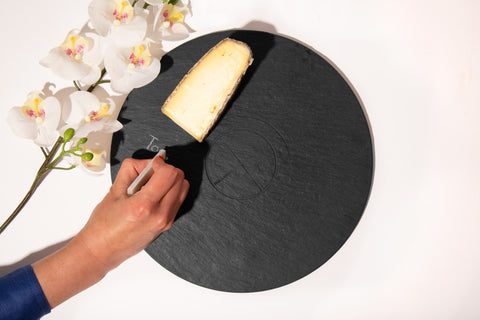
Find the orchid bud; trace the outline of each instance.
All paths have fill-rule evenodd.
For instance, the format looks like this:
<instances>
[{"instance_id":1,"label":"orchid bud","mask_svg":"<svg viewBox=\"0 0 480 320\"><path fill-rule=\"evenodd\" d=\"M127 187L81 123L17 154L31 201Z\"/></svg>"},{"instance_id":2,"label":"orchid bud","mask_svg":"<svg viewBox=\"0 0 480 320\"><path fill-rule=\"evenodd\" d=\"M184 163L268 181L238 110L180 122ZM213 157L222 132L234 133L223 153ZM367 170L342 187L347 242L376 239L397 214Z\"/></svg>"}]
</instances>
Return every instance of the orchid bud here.
<instances>
[{"instance_id":1,"label":"orchid bud","mask_svg":"<svg viewBox=\"0 0 480 320\"><path fill-rule=\"evenodd\" d=\"M85 137L81 138L78 142L78 145L85 144L86 143L88 139Z\"/></svg>"},{"instance_id":2,"label":"orchid bud","mask_svg":"<svg viewBox=\"0 0 480 320\"><path fill-rule=\"evenodd\" d=\"M63 137L65 141L66 142L70 141L73 137L75 133L75 130L73 128L69 128L64 132Z\"/></svg>"},{"instance_id":3,"label":"orchid bud","mask_svg":"<svg viewBox=\"0 0 480 320\"><path fill-rule=\"evenodd\" d=\"M82 159L86 161L90 161L92 160L94 156L93 153L88 152L84 154L81 157Z\"/></svg>"}]
</instances>

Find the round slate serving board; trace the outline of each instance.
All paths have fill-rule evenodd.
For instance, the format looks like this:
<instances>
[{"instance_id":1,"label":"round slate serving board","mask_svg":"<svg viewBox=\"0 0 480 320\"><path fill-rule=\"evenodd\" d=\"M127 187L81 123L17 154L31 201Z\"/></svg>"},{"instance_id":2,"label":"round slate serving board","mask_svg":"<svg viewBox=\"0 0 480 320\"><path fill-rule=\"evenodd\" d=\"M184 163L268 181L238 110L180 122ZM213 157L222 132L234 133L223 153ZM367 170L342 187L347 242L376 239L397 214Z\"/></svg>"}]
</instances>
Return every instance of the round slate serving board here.
<instances>
[{"instance_id":1,"label":"round slate serving board","mask_svg":"<svg viewBox=\"0 0 480 320\"><path fill-rule=\"evenodd\" d=\"M345 80L334 67L316 53L296 42L283 37L263 32L234 30L210 34L190 41L169 52L162 60L162 71L156 80L147 86L133 90L126 100L119 117L125 127L113 136L111 158L113 180L124 157L148 158L167 145L167 161L183 170L191 185L190 192L171 229L159 236L146 250L158 263L178 276L200 286L228 292L253 292L276 288L300 279L318 268L334 255L350 236L362 215L370 192L373 170L373 148L368 124L359 101ZM254 60L219 121L202 144L198 143L160 111L163 103L189 69L214 45L227 36L247 43L252 49Z\"/></svg>"}]
</instances>

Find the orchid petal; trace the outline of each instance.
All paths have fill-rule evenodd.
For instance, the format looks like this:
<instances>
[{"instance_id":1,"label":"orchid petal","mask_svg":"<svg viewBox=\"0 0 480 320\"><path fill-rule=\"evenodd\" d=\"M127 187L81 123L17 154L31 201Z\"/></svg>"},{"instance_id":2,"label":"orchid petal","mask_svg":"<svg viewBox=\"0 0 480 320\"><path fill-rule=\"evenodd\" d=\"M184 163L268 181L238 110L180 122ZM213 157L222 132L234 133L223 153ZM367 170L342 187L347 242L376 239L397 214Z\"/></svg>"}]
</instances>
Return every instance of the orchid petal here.
<instances>
[{"instance_id":1,"label":"orchid petal","mask_svg":"<svg viewBox=\"0 0 480 320\"><path fill-rule=\"evenodd\" d=\"M118 131L122 129L123 128L123 124L117 120L116 120L109 122L105 123L104 127L103 127L102 131L108 133L113 133Z\"/></svg>"},{"instance_id":2,"label":"orchid petal","mask_svg":"<svg viewBox=\"0 0 480 320\"><path fill-rule=\"evenodd\" d=\"M188 29L184 24L185 15L191 15L188 5L184 5L180 2L175 5L169 4L164 5L162 9L158 11L156 15L154 27L155 33L160 34L157 36L163 40L171 41L175 41L187 38L189 33Z\"/></svg>"},{"instance_id":3,"label":"orchid petal","mask_svg":"<svg viewBox=\"0 0 480 320\"><path fill-rule=\"evenodd\" d=\"M43 100L42 107L44 109L46 116L43 122L43 127L47 128L48 130L52 131L56 130L60 120L61 114L61 107L59 101L54 97L47 97L47 98Z\"/></svg>"},{"instance_id":4,"label":"orchid petal","mask_svg":"<svg viewBox=\"0 0 480 320\"><path fill-rule=\"evenodd\" d=\"M34 142L38 145L47 147L53 144L58 136L58 132L56 131L60 118L61 112L61 108L59 103L57 99L53 97L48 97L43 101L42 106L47 116L45 118L42 125L39 126L38 135Z\"/></svg>"},{"instance_id":5,"label":"orchid petal","mask_svg":"<svg viewBox=\"0 0 480 320\"><path fill-rule=\"evenodd\" d=\"M78 91L71 94L69 98L71 110L66 122L67 122L67 127L75 128L77 137L85 137L92 132L100 131L105 132L113 132L118 130L122 127L120 123L117 124L113 116L116 106L112 99L108 99L108 103L103 103L92 93L84 91Z\"/></svg>"},{"instance_id":6,"label":"orchid petal","mask_svg":"<svg viewBox=\"0 0 480 320\"><path fill-rule=\"evenodd\" d=\"M159 60L155 58L148 67L142 68L137 68L134 70L128 70L128 69L124 72L122 77L112 77L111 82L111 86L113 90L122 93L129 93L132 89L141 87L149 83L155 79L159 75L161 65Z\"/></svg>"},{"instance_id":7,"label":"orchid petal","mask_svg":"<svg viewBox=\"0 0 480 320\"><path fill-rule=\"evenodd\" d=\"M91 122L87 124L85 123L81 123L81 124L77 130L75 134L79 137L86 137L89 133L98 131L102 131L103 128L105 124L105 120L101 120L103 121L99 121Z\"/></svg>"},{"instance_id":8,"label":"orchid petal","mask_svg":"<svg viewBox=\"0 0 480 320\"><path fill-rule=\"evenodd\" d=\"M83 91L78 91L73 93L69 96L71 104L71 109L67 119L66 118L66 123L72 126L76 129L79 125L90 112L95 110L99 107L100 102L97 97L93 94L89 92Z\"/></svg>"},{"instance_id":9,"label":"orchid petal","mask_svg":"<svg viewBox=\"0 0 480 320\"><path fill-rule=\"evenodd\" d=\"M182 40L187 38L189 34L189 32L187 28L184 24L180 23L176 23L175 25L174 23L170 29L162 30L162 34L161 38L164 40L169 41L175 41Z\"/></svg>"},{"instance_id":10,"label":"orchid petal","mask_svg":"<svg viewBox=\"0 0 480 320\"><path fill-rule=\"evenodd\" d=\"M6 120L11 129L14 134L20 137L33 140L37 137L37 130L36 126L32 125L31 121L23 115L22 108L20 107L14 107L9 110Z\"/></svg>"},{"instance_id":11,"label":"orchid petal","mask_svg":"<svg viewBox=\"0 0 480 320\"><path fill-rule=\"evenodd\" d=\"M97 80L100 75L100 66L102 62L105 49L104 38L92 33L85 34L81 34L80 31L74 29L68 33L63 43L59 46L50 50L49 55L41 60L40 64L51 69L56 75L68 80L78 80L86 84L92 84Z\"/></svg>"},{"instance_id":12,"label":"orchid petal","mask_svg":"<svg viewBox=\"0 0 480 320\"><path fill-rule=\"evenodd\" d=\"M87 161L83 160L80 156L71 154L66 154L63 159L71 166L81 166L87 173L92 174L100 174L105 170L106 164L107 153L99 142L92 142L91 137L88 137L88 140L86 144L81 145L82 150L81 153L82 155L88 152L93 154L93 157L91 161ZM71 143L71 145L75 145L79 140L74 138Z\"/></svg>"},{"instance_id":13,"label":"orchid petal","mask_svg":"<svg viewBox=\"0 0 480 320\"><path fill-rule=\"evenodd\" d=\"M89 67L89 71L90 71L87 75L79 80L82 83L87 85L91 85L95 83L100 77L101 75L101 71L100 67L93 65Z\"/></svg>"},{"instance_id":14,"label":"orchid petal","mask_svg":"<svg viewBox=\"0 0 480 320\"><path fill-rule=\"evenodd\" d=\"M38 129L38 135L36 139L34 139L34 143L40 146L47 147L52 145L58 137L58 133L56 131L52 131L47 128L41 125Z\"/></svg>"},{"instance_id":15,"label":"orchid petal","mask_svg":"<svg viewBox=\"0 0 480 320\"><path fill-rule=\"evenodd\" d=\"M123 47L130 47L143 40L146 34L147 28L147 22L145 18L137 15L133 17L130 23L121 25L117 27L113 27L110 34L110 39L116 46Z\"/></svg>"},{"instance_id":16,"label":"orchid petal","mask_svg":"<svg viewBox=\"0 0 480 320\"><path fill-rule=\"evenodd\" d=\"M119 48L111 47L107 50L107 54L105 57L105 68L110 77L123 77L123 74L127 71L126 66L128 62L126 61L130 51L130 49L126 48L121 49Z\"/></svg>"},{"instance_id":17,"label":"orchid petal","mask_svg":"<svg viewBox=\"0 0 480 320\"><path fill-rule=\"evenodd\" d=\"M105 67L111 78L111 88L115 91L121 93L129 93L133 88L137 88L145 85L154 80L158 75L160 71L160 62L158 58L152 56L146 44L141 44L129 49L125 48L121 49L111 47L111 53L108 54L105 59Z\"/></svg>"},{"instance_id":18,"label":"orchid petal","mask_svg":"<svg viewBox=\"0 0 480 320\"><path fill-rule=\"evenodd\" d=\"M106 44L106 38L94 33L86 33L86 35L92 42L92 47L85 54L83 60L86 63L90 65L101 65L105 54Z\"/></svg>"},{"instance_id":19,"label":"orchid petal","mask_svg":"<svg viewBox=\"0 0 480 320\"><path fill-rule=\"evenodd\" d=\"M106 166L106 158L107 154L105 150L101 148L100 148L96 145L92 146L84 146L84 148L83 152L85 153L89 152L93 154L93 158L89 161L81 160L81 164L83 169L90 173L102 173Z\"/></svg>"},{"instance_id":20,"label":"orchid petal","mask_svg":"<svg viewBox=\"0 0 480 320\"><path fill-rule=\"evenodd\" d=\"M187 37L189 33L188 29L187 28L184 24L180 23L177 23L172 26L172 32L177 35Z\"/></svg>"},{"instance_id":21,"label":"orchid petal","mask_svg":"<svg viewBox=\"0 0 480 320\"><path fill-rule=\"evenodd\" d=\"M72 63L68 56L66 56L62 49L58 47L51 49L47 57L43 58L40 62L40 64L46 67L51 68L53 72L64 79L69 80L75 80L83 78L87 76L90 70L87 64L81 63Z\"/></svg>"},{"instance_id":22,"label":"orchid petal","mask_svg":"<svg viewBox=\"0 0 480 320\"><path fill-rule=\"evenodd\" d=\"M115 9L115 3L110 0L95 0L90 3L88 10L90 21L93 27L99 34L103 36L107 36L113 23L114 18L112 14Z\"/></svg>"},{"instance_id":23,"label":"orchid petal","mask_svg":"<svg viewBox=\"0 0 480 320\"><path fill-rule=\"evenodd\" d=\"M156 6L161 5L163 5L164 0L149 0L148 3L148 4Z\"/></svg>"},{"instance_id":24,"label":"orchid petal","mask_svg":"<svg viewBox=\"0 0 480 320\"><path fill-rule=\"evenodd\" d=\"M58 100L52 96L42 100L40 92L32 92L29 96L23 107L14 107L7 113L7 121L13 133L21 137L33 140L38 145L47 147L53 144L57 137L58 137L57 128L60 118L61 109Z\"/></svg>"}]
</instances>

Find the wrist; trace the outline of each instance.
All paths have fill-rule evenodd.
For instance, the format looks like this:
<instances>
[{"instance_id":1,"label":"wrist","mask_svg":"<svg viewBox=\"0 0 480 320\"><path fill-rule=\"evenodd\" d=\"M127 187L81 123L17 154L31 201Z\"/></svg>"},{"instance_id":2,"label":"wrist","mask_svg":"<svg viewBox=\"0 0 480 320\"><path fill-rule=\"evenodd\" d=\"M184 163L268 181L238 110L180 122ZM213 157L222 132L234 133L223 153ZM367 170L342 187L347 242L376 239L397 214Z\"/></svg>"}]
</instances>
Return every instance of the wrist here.
<instances>
[{"instance_id":1,"label":"wrist","mask_svg":"<svg viewBox=\"0 0 480 320\"><path fill-rule=\"evenodd\" d=\"M68 245L67 249L72 251L71 256L75 256L75 260L82 260L78 262L79 269L86 271L88 271L91 276L92 280L96 279L101 280L108 272L115 267L110 265L104 260L100 259L99 255L88 244L82 237L80 233L72 239L72 240Z\"/></svg>"},{"instance_id":2,"label":"wrist","mask_svg":"<svg viewBox=\"0 0 480 320\"><path fill-rule=\"evenodd\" d=\"M100 281L109 271L107 267L99 262L82 242L81 240L75 237L63 248L51 255L39 261L32 265L34 271L45 295L52 309L66 300Z\"/></svg>"},{"instance_id":3,"label":"wrist","mask_svg":"<svg viewBox=\"0 0 480 320\"><path fill-rule=\"evenodd\" d=\"M97 275L97 277L103 278L107 273L120 265L123 261L118 259L115 248L115 245L112 245L110 240L107 236L108 232L100 233L96 232L92 232L91 228L88 228L88 223L75 237L72 241L72 244L75 249L81 252L84 260L92 269L92 272Z\"/></svg>"}]
</instances>

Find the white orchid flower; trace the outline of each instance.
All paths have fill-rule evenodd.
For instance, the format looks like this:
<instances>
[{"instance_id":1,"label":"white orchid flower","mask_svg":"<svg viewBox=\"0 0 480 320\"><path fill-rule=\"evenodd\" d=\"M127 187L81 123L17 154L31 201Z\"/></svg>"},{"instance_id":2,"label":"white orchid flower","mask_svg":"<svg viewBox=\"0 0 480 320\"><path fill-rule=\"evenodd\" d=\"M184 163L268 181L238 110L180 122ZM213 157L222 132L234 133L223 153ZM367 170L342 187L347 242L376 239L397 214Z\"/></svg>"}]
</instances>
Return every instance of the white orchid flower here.
<instances>
[{"instance_id":1,"label":"white orchid flower","mask_svg":"<svg viewBox=\"0 0 480 320\"><path fill-rule=\"evenodd\" d=\"M174 5L170 4L164 5L162 9L158 11L157 15L155 19L155 24L154 28L156 33L159 34L159 37L164 40L174 41L184 39L188 37L189 32L187 28L184 23L185 16L190 14L190 10L188 9L188 5L189 4L185 5L180 2Z\"/></svg>"},{"instance_id":2,"label":"white orchid flower","mask_svg":"<svg viewBox=\"0 0 480 320\"><path fill-rule=\"evenodd\" d=\"M75 129L75 136L79 138L85 137L91 132L100 131L110 133L116 132L122 128L122 124L114 118L115 104L113 100L108 99L108 104L102 102L92 93L85 91L77 91L69 95L69 103L66 103L64 112L65 116L66 127Z\"/></svg>"},{"instance_id":3,"label":"white orchid flower","mask_svg":"<svg viewBox=\"0 0 480 320\"><path fill-rule=\"evenodd\" d=\"M99 174L103 173L104 169L106 168L107 152L101 147L99 143L91 143L88 140L87 143L81 146L81 154L91 153L93 157L88 161L81 157L70 155L65 159L69 164L75 166L79 166L83 169L89 173Z\"/></svg>"},{"instance_id":4,"label":"white orchid flower","mask_svg":"<svg viewBox=\"0 0 480 320\"><path fill-rule=\"evenodd\" d=\"M129 1L125 0L93 0L90 4L88 10L91 24L96 31L101 35L108 38L115 46L124 47L129 47L134 45L140 41L145 37L147 30L147 22L146 17L149 12L139 7L133 8Z\"/></svg>"},{"instance_id":5,"label":"white orchid flower","mask_svg":"<svg viewBox=\"0 0 480 320\"><path fill-rule=\"evenodd\" d=\"M67 153L64 159L70 166L75 167L81 166L84 169L89 173L102 173L106 167L107 154L106 150L102 147L101 143L97 141L92 141L90 137L86 138L79 138L87 140L86 143L84 142L79 143L78 135L74 135L76 136L70 141L70 145L75 146L75 145L80 149L76 149L75 154ZM90 156L87 161L84 156L84 155L88 153L92 154L90 159Z\"/></svg>"},{"instance_id":6,"label":"white orchid flower","mask_svg":"<svg viewBox=\"0 0 480 320\"><path fill-rule=\"evenodd\" d=\"M121 93L129 93L132 89L144 86L154 80L158 75L160 71L160 63L159 59L151 55L147 43L144 42L131 48L111 48L111 52L105 57L105 67L111 79L111 88L115 91Z\"/></svg>"},{"instance_id":7,"label":"white orchid flower","mask_svg":"<svg viewBox=\"0 0 480 320\"><path fill-rule=\"evenodd\" d=\"M161 5L166 1L164 0L151 0L147 1L149 5L152 5L157 6Z\"/></svg>"},{"instance_id":8,"label":"white orchid flower","mask_svg":"<svg viewBox=\"0 0 480 320\"><path fill-rule=\"evenodd\" d=\"M57 75L67 80L77 80L88 85L92 84L100 78L104 49L104 41L97 35L93 33L82 34L77 30L70 31L61 45L50 50L49 55L41 60L40 64L51 69Z\"/></svg>"},{"instance_id":9,"label":"white orchid flower","mask_svg":"<svg viewBox=\"0 0 480 320\"><path fill-rule=\"evenodd\" d=\"M7 122L15 135L32 140L38 145L44 147L50 146L54 143L58 136L57 128L60 120L61 112L60 102L54 97L42 98L43 94L38 90L29 94L27 99L22 107L14 107L9 110L7 117Z\"/></svg>"},{"instance_id":10,"label":"white orchid flower","mask_svg":"<svg viewBox=\"0 0 480 320\"><path fill-rule=\"evenodd\" d=\"M107 152L99 146L88 146L88 141L83 150L83 154L88 152L93 154L93 158L89 161L87 161L80 157L80 163L82 167L88 172L93 173L102 173L106 166L106 160Z\"/></svg>"}]
</instances>

